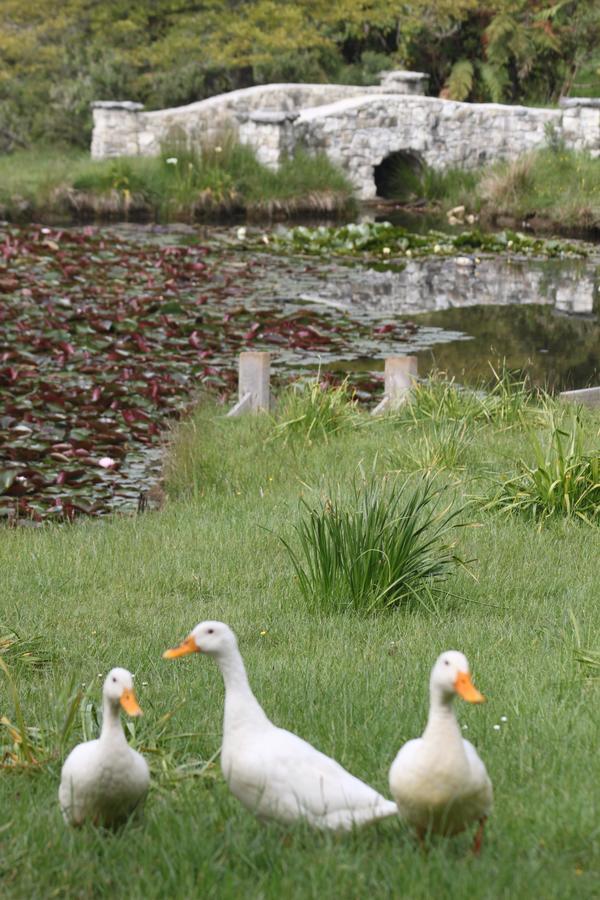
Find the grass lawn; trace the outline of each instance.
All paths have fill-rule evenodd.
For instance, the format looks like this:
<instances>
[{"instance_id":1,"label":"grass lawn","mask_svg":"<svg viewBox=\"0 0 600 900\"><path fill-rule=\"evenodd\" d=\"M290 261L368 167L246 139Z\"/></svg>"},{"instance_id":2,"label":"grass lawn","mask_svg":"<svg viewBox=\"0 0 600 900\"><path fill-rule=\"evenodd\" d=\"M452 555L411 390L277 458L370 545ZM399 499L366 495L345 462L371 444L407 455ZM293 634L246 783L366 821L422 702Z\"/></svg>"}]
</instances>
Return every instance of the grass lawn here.
<instances>
[{"instance_id":1,"label":"grass lawn","mask_svg":"<svg viewBox=\"0 0 600 900\"><path fill-rule=\"evenodd\" d=\"M455 597L374 614L308 612L280 535L293 541L300 500L338 483L348 484L360 463L384 472L392 459L415 469L422 426L361 419L328 439L264 440L274 433L268 419L224 420L205 407L176 437L167 480L169 499L161 512L69 526L3 530L0 546L2 605L0 634L12 628L48 661L36 668L10 650L2 656L14 677L23 713L40 766L0 772L0 892L4 898L94 897L343 898L584 898L597 892L600 863L597 794L598 684L576 660L576 644L597 650L599 528L561 519L538 526L524 518L499 517L474 504L463 514L474 526L457 531L461 557L476 560L447 583ZM464 651L487 703L478 708L456 701L457 715L486 764L495 788L495 805L479 859L469 855L470 834L433 842L426 855L398 819L342 836L258 823L229 793L218 767L223 705L222 680L213 661L199 656L167 663L160 656L206 617L226 620L237 633L252 685L267 713L279 724L294 730L387 795L387 771L401 743L423 731L427 714L429 672L439 652L452 648ZM64 827L56 800L61 761L83 732L94 732L92 704L100 703L101 676L116 664L134 671L143 716L131 738L145 749L154 775L143 822L130 822L119 834L106 834L89 827L73 832ZM471 425L472 440L439 477L452 488L456 503L491 492L496 475L514 472L514 459L530 454L522 427ZM59 738L71 699L83 684L85 693L63 747ZM0 671L0 713L15 722L14 705ZM586 439L597 448L599 418L585 419ZM3 749L11 749L6 727L0 730Z\"/></svg>"}]
</instances>

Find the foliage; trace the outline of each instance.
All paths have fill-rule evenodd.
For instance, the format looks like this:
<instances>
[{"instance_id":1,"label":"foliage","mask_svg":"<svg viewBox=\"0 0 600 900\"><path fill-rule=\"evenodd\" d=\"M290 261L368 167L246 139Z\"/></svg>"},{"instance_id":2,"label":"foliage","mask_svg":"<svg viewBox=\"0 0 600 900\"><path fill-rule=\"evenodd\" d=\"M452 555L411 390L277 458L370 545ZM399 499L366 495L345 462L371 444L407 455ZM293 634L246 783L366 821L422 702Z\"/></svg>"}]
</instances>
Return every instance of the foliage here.
<instances>
[{"instance_id":1,"label":"foliage","mask_svg":"<svg viewBox=\"0 0 600 900\"><path fill-rule=\"evenodd\" d=\"M91 127L90 102L99 99L126 98L143 102L150 108L184 104L227 90L272 81L329 81L372 83L382 68L404 67L430 72L432 91L458 98L545 102L568 92L585 72L587 94L598 91L598 40L600 16L595 0L500 0L492 5L484 0L418 0L408 5L379 0L369 2L308 0L301 4L288 0L251 0L242 4L233 0L212 0L199 6L182 4L169 0L90 3L85 0L49 0L42 8L16 0L4 0L0 14L0 147L7 150L39 141L88 145Z\"/></svg>"},{"instance_id":2,"label":"foliage","mask_svg":"<svg viewBox=\"0 0 600 900\"><path fill-rule=\"evenodd\" d=\"M418 234L387 222L364 222L336 227L319 226L315 228L303 226L278 231L273 237L272 243L276 248L293 250L308 254L349 256L365 259L383 259L390 263L395 259L431 255L457 255L474 252L485 253L513 253L552 256L587 256L587 250L582 246L554 240L546 240L507 230L496 234L485 233L478 230L465 231L457 235L432 230L424 234Z\"/></svg>"},{"instance_id":3,"label":"foliage","mask_svg":"<svg viewBox=\"0 0 600 900\"><path fill-rule=\"evenodd\" d=\"M411 603L426 603L433 595L444 595L442 584L461 562L455 551L453 533L462 509L451 510L451 504L440 509L441 493L430 480L416 486L391 480L383 480L372 475L368 478L354 479L348 494L339 488L316 507L302 500L303 516L294 527L299 542L296 550L287 540L282 539L292 561L302 594L310 610L330 613L353 609L367 613Z\"/></svg>"},{"instance_id":4,"label":"foliage","mask_svg":"<svg viewBox=\"0 0 600 900\"><path fill-rule=\"evenodd\" d=\"M545 445L532 429L528 435L535 462L532 466L522 459L518 461L518 474L501 483L489 507L511 513L522 513L540 521L555 517L577 518L590 525L600 524L600 455L597 451L586 453L584 447L584 430L579 417L575 416L570 423L551 416Z\"/></svg>"},{"instance_id":5,"label":"foliage","mask_svg":"<svg viewBox=\"0 0 600 900\"><path fill-rule=\"evenodd\" d=\"M558 227L600 229L600 159L592 158L589 154L561 150L558 142L554 146L519 158L511 162L497 163L484 172L477 189L482 210L490 217L506 214L520 218L530 218L535 215L545 218Z\"/></svg>"},{"instance_id":6,"label":"foliage","mask_svg":"<svg viewBox=\"0 0 600 900\"><path fill-rule=\"evenodd\" d=\"M51 657L43 646L43 639L40 635L33 638L24 638L11 630L0 634L0 657L12 665L20 663L36 669L41 669L50 663Z\"/></svg>"},{"instance_id":7,"label":"foliage","mask_svg":"<svg viewBox=\"0 0 600 900\"><path fill-rule=\"evenodd\" d=\"M350 426L355 419L357 401L353 396L346 379L337 386L332 386L318 376L308 380L299 380L282 392L277 403L277 411L273 427L272 437L286 441L300 438L307 443L320 439L328 440L330 436Z\"/></svg>"}]
</instances>

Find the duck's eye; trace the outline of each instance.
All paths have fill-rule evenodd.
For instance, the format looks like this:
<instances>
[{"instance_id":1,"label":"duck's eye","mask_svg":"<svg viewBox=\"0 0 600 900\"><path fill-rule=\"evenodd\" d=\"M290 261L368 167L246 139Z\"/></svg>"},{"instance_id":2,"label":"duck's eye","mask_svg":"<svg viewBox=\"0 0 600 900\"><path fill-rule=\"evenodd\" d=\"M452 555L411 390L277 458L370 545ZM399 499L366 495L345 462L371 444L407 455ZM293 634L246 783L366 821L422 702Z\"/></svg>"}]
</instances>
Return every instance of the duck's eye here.
<instances>
[{"instance_id":1,"label":"duck's eye","mask_svg":"<svg viewBox=\"0 0 600 900\"><path fill-rule=\"evenodd\" d=\"M211 634L215 633L213 628L209 628L211 629L208 629L208 633Z\"/></svg>"},{"instance_id":2,"label":"duck's eye","mask_svg":"<svg viewBox=\"0 0 600 900\"><path fill-rule=\"evenodd\" d=\"M444 660L444 664L447 666L451 664L450 663L448 659Z\"/></svg>"},{"instance_id":3,"label":"duck's eye","mask_svg":"<svg viewBox=\"0 0 600 900\"><path fill-rule=\"evenodd\" d=\"M116 677L113 676L112 680L114 684L115 683L117 682L117 681Z\"/></svg>"}]
</instances>

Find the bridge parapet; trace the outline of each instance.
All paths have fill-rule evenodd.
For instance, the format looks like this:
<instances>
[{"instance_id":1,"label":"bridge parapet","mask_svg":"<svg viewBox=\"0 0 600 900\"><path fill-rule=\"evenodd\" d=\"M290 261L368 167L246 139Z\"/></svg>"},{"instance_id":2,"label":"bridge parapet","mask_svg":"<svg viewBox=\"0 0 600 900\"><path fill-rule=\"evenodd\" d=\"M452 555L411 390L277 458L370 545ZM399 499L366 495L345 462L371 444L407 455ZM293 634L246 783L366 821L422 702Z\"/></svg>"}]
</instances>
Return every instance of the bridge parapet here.
<instances>
[{"instance_id":1,"label":"bridge parapet","mask_svg":"<svg viewBox=\"0 0 600 900\"><path fill-rule=\"evenodd\" d=\"M549 140L562 141L567 148L586 151L600 157L600 101L572 97L552 109L494 104L463 103L406 92L408 87L423 90L422 73L383 73L386 88L327 84L275 84L234 91L179 108L146 112L140 104L108 101L94 104L93 158L127 155L158 155L164 142L177 136L192 144L217 143L226 128L234 130L242 142L253 146L260 161L276 169L283 155L301 146L312 152L323 152L346 171L362 199L376 194L375 169L394 153L406 153L436 169L472 168L500 159L511 159L547 144Z\"/></svg>"}]
</instances>

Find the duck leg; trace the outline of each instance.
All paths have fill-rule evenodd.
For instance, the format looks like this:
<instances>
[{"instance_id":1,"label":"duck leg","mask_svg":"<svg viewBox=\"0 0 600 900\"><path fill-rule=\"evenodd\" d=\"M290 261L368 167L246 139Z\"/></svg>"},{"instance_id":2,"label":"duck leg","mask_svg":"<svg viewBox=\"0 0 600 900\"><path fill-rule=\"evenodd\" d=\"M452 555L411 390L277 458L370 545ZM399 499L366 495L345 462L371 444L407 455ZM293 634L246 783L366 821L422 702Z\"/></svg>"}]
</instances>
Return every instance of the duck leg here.
<instances>
[{"instance_id":1,"label":"duck leg","mask_svg":"<svg viewBox=\"0 0 600 900\"><path fill-rule=\"evenodd\" d=\"M484 827L488 816L483 816L479 821L479 825L476 833L474 839L473 844L471 850L474 855L479 855L482 846Z\"/></svg>"}]
</instances>

